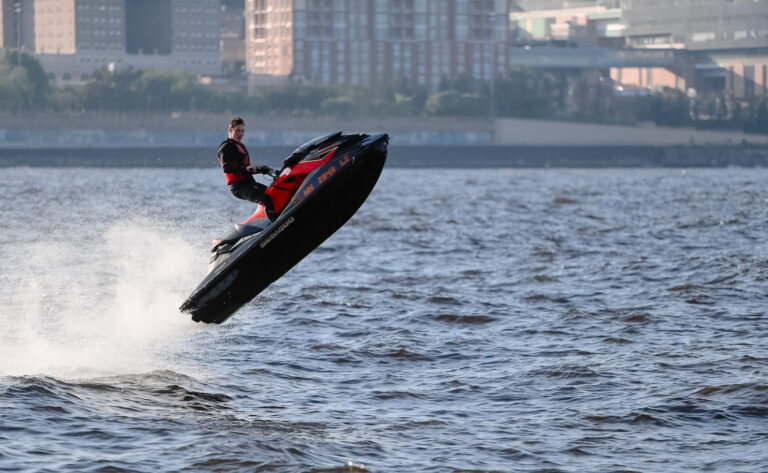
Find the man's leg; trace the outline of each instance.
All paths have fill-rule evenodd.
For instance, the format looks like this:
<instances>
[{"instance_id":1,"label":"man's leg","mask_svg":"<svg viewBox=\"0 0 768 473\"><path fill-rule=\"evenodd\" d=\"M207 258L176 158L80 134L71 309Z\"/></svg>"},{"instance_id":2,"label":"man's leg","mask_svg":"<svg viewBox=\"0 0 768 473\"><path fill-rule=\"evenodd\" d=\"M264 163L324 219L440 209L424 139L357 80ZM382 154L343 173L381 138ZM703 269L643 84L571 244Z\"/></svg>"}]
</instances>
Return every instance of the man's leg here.
<instances>
[{"instance_id":1,"label":"man's leg","mask_svg":"<svg viewBox=\"0 0 768 473\"><path fill-rule=\"evenodd\" d=\"M266 186L259 183L235 183L230 186L230 190L234 196L240 199L250 201L254 203L262 203L267 200L265 194Z\"/></svg>"}]
</instances>

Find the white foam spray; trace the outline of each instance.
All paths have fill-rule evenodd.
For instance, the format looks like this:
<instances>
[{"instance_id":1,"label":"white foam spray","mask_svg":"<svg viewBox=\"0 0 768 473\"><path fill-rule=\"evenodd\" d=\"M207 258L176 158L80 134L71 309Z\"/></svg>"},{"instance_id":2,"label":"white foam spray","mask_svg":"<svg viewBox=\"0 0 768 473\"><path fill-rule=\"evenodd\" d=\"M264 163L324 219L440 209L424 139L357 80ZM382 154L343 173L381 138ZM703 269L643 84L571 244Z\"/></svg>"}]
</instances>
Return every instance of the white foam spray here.
<instances>
[{"instance_id":1,"label":"white foam spray","mask_svg":"<svg viewBox=\"0 0 768 473\"><path fill-rule=\"evenodd\" d=\"M62 242L61 237L52 242L38 242L13 248L4 259L5 285L0 290L0 376L19 375L46 375L65 378L79 378L143 372L160 369L177 370L183 365L180 354L187 349L186 343L199 328L178 307L186 293L191 290L200 274L200 258L190 245L157 222L146 220L132 220L112 225L104 233L93 232L83 241Z\"/></svg>"}]
</instances>

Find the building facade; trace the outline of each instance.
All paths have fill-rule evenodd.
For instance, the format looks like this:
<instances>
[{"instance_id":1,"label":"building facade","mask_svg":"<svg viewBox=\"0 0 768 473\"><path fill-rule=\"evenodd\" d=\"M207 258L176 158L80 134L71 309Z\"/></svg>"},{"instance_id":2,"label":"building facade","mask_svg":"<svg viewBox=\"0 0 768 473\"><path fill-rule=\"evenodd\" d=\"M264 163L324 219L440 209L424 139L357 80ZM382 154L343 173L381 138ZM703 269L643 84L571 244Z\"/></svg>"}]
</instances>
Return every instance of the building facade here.
<instances>
[{"instance_id":1,"label":"building facade","mask_svg":"<svg viewBox=\"0 0 768 473\"><path fill-rule=\"evenodd\" d=\"M14 12L14 4L11 2L0 2L0 48L16 48L16 20Z\"/></svg>"},{"instance_id":2,"label":"building facade","mask_svg":"<svg viewBox=\"0 0 768 473\"><path fill-rule=\"evenodd\" d=\"M111 64L115 67L156 68L182 70L198 75L212 75L221 72L219 47L219 0L21 0L19 18L22 51L35 54L56 84L77 83L87 79L93 71ZM1 0L3 16L3 26L7 24L4 14L19 0Z\"/></svg>"},{"instance_id":3,"label":"building facade","mask_svg":"<svg viewBox=\"0 0 768 473\"><path fill-rule=\"evenodd\" d=\"M225 74L231 76L239 76L245 71L245 31L244 2L237 4L233 2L222 2L219 19L220 27L220 47L222 62L222 69Z\"/></svg>"},{"instance_id":4,"label":"building facade","mask_svg":"<svg viewBox=\"0 0 768 473\"><path fill-rule=\"evenodd\" d=\"M683 48L693 51L735 49L768 47L768 0L622 0L623 20L626 25L627 46L633 48Z\"/></svg>"},{"instance_id":5,"label":"building facade","mask_svg":"<svg viewBox=\"0 0 768 473\"><path fill-rule=\"evenodd\" d=\"M691 94L725 93L736 99L748 99L767 97L768 55L768 0L622 0L623 22L626 27L626 47L631 49L660 50L676 50L684 52L689 61L675 68L615 68L610 72L615 81L638 87L671 87L687 91Z\"/></svg>"},{"instance_id":6,"label":"building facade","mask_svg":"<svg viewBox=\"0 0 768 473\"><path fill-rule=\"evenodd\" d=\"M624 38L624 29L621 19L621 9L615 8L610 9L603 6L584 6L586 7L549 10L534 10L510 12L511 37L514 44L519 45L542 43L562 42L581 45L623 46Z\"/></svg>"},{"instance_id":7,"label":"building facade","mask_svg":"<svg viewBox=\"0 0 768 473\"><path fill-rule=\"evenodd\" d=\"M438 89L440 81L464 76L484 80L489 80L508 71L509 14L510 2L506 0L246 0L246 59L247 69L255 83L277 77L291 77L295 80L329 84L336 83L370 86L404 81L411 85L432 90Z\"/></svg>"}]
</instances>

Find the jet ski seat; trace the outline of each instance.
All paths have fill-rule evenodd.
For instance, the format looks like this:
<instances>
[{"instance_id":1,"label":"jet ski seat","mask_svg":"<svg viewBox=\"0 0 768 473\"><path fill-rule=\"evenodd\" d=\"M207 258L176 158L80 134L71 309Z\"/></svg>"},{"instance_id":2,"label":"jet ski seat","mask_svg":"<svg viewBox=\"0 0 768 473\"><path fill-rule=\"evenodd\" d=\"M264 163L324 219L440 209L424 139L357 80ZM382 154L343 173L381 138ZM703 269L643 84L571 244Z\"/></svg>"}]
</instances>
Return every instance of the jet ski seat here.
<instances>
[{"instance_id":1,"label":"jet ski seat","mask_svg":"<svg viewBox=\"0 0 768 473\"><path fill-rule=\"evenodd\" d=\"M243 237L260 233L262 231L270 224L270 220L267 218L262 218L251 221L246 224L239 223L235 224L233 230L220 240L216 241L211 250L214 255L224 251L228 251L230 247Z\"/></svg>"}]
</instances>

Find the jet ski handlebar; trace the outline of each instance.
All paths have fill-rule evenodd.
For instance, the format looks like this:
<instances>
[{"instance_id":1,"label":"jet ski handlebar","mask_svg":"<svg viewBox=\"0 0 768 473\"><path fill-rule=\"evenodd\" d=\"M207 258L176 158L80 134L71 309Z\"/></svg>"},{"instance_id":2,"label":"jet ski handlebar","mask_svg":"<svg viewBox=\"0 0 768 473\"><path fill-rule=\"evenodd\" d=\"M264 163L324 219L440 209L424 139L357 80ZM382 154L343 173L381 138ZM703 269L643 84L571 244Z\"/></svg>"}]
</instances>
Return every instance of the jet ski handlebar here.
<instances>
[{"instance_id":1,"label":"jet ski handlebar","mask_svg":"<svg viewBox=\"0 0 768 473\"><path fill-rule=\"evenodd\" d=\"M268 175L274 179L276 179L279 175L279 170L273 169L268 166L264 165L253 166L252 172L256 174L263 174Z\"/></svg>"}]
</instances>

